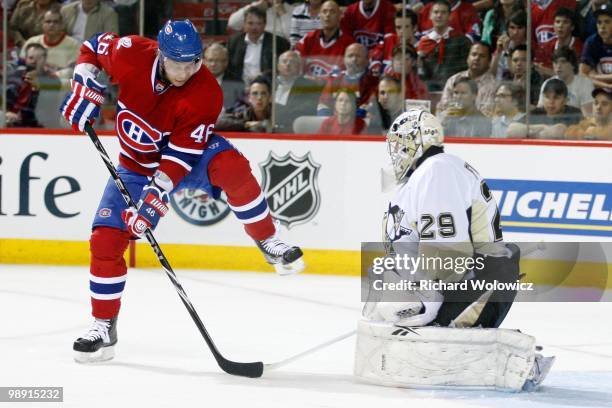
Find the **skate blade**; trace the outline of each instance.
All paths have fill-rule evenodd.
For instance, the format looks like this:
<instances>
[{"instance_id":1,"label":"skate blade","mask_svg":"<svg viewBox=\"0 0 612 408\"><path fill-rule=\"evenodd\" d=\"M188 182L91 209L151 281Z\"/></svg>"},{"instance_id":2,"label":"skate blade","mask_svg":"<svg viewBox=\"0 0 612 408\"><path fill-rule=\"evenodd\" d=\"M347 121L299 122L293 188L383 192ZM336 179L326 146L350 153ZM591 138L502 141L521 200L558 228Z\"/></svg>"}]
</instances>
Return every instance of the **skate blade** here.
<instances>
[{"instance_id":1,"label":"skate blade","mask_svg":"<svg viewBox=\"0 0 612 408\"><path fill-rule=\"evenodd\" d=\"M542 357L539 363L539 373L536 378L531 379L526 381L523 387L523 391L533 392L539 389L542 383L547 376L550 371L553 364L554 364L556 357L552 356L553 357Z\"/></svg>"},{"instance_id":2,"label":"skate blade","mask_svg":"<svg viewBox=\"0 0 612 408\"><path fill-rule=\"evenodd\" d=\"M78 363L84 364L97 363L101 362L108 361L114 358L114 346L110 346L104 347L93 353L85 352L74 351L74 360Z\"/></svg>"},{"instance_id":3,"label":"skate blade","mask_svg":"<svg viewBox=\"0 0 612 408\"><path fill-rule=\"evenodd\" d=\"M274 264L274 266L276 273L282 276L297 274L303 271L305 267L305 264L302 257L301 257L288 264L281 264L283 263Z\"/></svg>"}]
</instances>

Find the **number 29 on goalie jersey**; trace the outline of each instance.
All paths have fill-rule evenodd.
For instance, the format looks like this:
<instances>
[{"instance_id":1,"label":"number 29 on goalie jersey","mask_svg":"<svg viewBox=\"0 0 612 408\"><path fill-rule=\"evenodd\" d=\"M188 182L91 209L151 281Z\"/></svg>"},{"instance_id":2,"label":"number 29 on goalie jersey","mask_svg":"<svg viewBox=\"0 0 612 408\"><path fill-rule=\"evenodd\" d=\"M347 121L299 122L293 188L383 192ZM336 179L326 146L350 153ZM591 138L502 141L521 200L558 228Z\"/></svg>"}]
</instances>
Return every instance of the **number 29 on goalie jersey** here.
<instances>
[{"instance_id":1,"label":"number 29 on goalie jersey","mask_svg":"<svg viewBox=\"0 0 612 408\"><path fill-rule=\"evenodd\" d=\"M439 153L426 159L400 188L389 204L389 208L385 216L383 225L384 231L383 235L384 242L417 242L421 241L440 242L462 242L485 243L502 241L503 237L500 225L500 217L497 205L485 181L473 167L458 157L444 153Z\"/></svg>"}]
</instances>

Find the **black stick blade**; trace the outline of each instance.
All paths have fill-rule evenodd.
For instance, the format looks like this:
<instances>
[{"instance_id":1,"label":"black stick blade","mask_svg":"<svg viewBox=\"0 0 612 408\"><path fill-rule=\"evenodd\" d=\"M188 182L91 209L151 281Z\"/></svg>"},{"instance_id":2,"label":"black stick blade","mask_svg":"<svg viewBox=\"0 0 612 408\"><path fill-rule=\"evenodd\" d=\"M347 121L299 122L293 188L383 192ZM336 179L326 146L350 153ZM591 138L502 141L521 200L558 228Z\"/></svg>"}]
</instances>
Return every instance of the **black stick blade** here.
<instances>
[{"instance_id":1,"label":"black stick blade","mask_svg":"<svg viewBox=\"0 0 612 408\"><path fill-rule=\"evenodd\" d=\"M251 378L258 378L262 376L264 368L264 366L262 362L243 363L230 361L231 360L222 360L218 361L219 365L226 373L238 376L246 377Z\"/></svg>"}]
</instances>

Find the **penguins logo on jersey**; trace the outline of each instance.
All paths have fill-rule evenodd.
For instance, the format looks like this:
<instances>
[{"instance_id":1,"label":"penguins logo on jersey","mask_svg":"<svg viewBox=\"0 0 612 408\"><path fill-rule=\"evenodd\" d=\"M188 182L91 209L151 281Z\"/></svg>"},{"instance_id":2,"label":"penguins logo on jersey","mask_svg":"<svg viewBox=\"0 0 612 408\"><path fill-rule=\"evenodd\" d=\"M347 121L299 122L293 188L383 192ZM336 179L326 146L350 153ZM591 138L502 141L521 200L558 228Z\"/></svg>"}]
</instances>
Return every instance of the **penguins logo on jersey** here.
<instances>
[{"instance_id":1,"label":"penguins logo on jersey","mask_svg":"<svg viewBox=\"0 0 612 408\"><path fill-rule=\"evenodd\" d=\"M402 237L406 235L410 235L412 232L412 230L401 226L401 222L404 216L405 212L401 210L399 206L395 205L393 206L389 205L389 209L385 214L383 218L383 235L385 243L392 243L398 240Z\"/></svg>"},{"instance_id":2,"label":"penguins logo on jersey","mask_svg":"<svg viewBox=\"0 0 612 408\"><path fill-rule=\"evenodd\" d=\"M191 189L182 189L173 193L170 200L173 208L182 219L194 225L201 226L206 226L216 224L225 218L230 212L230 208L226 200L225 192L218 200L213 199L205 192L201 190Z\"/></svg>"},{"instance_id":3,"label":"penguins logo on jersey","mask_svg":"<svg viewBox=\"0 0 612 408\"><path fill-rule=\"evenodd\" d=\"M315 216L320 206L320 193L317 182L318 173L320 166L313 161L310 152L306 156L298 157L291 152L280 158L271 151L269 157L260 166L262 173L262 184L272 215L284 225L288 227L305 223Z\"/></svg>"}]
</instances>

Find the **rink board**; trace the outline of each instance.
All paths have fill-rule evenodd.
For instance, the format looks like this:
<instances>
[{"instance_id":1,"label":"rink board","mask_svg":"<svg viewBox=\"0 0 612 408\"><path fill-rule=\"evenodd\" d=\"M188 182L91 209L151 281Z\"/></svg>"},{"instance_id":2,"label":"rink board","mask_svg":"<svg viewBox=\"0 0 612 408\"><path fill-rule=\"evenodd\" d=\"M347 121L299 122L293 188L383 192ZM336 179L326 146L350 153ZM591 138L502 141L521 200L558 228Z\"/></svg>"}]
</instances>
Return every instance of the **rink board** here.
<instances>
[{"instance_id":1,"label":"rink board","mask_svg":"<svg viewBox=\"0 0 612 408\"><path fill-rule=\"evenodd\" d=\"M343 138L323 136L227 134L232 142L249 160L255 176L260 182L266 179L268 196L274 214L283 220L282 235L305 249L309 273L354 275L359 273L359 246L362 241L376 241L381 239L381 219L390 195L381 193L381 168L389 162L383 140L372 137ZM446 150L465 159L487 179L500 207L505 240L541 241L608 241L612 239L612 144L601 142L514 141L483 139L454 139L448 141ZM88 137L48 132L37 134L24 131L0 134L0 263L88 264L89 227L109 174ZM175 267L244 270L270 270L225 203L213 203L184 195L176 198L174 208L154 234ZM132 266L157 266L157 261L147 244L138 243L127 256ZM102 139L113 160L117 160L119 146L116 138L106 133Z\"/></svg>"}]
</instances>

